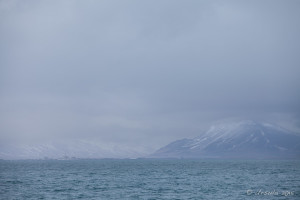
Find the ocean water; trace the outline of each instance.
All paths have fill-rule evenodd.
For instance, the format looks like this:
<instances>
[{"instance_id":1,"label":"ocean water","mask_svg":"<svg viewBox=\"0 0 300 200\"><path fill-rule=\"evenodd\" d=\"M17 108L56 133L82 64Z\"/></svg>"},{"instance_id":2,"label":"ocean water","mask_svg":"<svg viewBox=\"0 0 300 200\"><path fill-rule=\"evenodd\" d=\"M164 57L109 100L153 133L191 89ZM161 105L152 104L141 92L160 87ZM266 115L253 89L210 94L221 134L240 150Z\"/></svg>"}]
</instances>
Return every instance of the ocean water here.
<instances>
[{"instance_id":1,"label":"ocean water","mask_svg":"<svg viewBox=\"0 0 300 200\"><path fill-rule=\"evenodd\" d=\"M221 200L250 199L300 199L300 161L230 160L203 160L175 159L171 160L155 159L100 159L98 160L33 160L11 161L0 161L0 199L204 199Z\"/></svg>"}]
</instances>

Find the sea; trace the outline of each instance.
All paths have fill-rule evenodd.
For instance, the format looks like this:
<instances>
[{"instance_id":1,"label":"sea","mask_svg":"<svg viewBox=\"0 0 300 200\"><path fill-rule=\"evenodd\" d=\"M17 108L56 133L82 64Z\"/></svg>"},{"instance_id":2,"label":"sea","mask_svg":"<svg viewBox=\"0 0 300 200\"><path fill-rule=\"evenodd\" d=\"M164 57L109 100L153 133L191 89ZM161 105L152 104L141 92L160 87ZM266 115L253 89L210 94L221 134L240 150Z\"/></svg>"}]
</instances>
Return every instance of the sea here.
<instances>
[{"instance_id":1,"label":"sea","mask_svg":"<svg viewBox=\"0 0 300 200\"><path fill-rule=\"evenodd\" d=\"M300 160L231 160L197 159L75 159L73 160L28 160L0 161L0 199L98 199L110 200L123 199L177 199L234 200L287 199L300 200Z\"/></svg>"}]
</instances>

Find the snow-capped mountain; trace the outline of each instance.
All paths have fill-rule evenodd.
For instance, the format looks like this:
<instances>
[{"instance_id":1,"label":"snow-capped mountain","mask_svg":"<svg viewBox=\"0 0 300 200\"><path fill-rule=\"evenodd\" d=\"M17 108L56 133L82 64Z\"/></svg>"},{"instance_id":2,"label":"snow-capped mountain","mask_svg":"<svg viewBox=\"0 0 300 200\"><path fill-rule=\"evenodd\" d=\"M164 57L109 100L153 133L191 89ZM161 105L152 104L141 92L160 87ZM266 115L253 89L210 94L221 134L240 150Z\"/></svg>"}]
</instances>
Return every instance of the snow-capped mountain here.
<instances>
[{"instance_id":1,"label":"snow-capped mountain","mask_svg":"<svg viewBox=\"0 0 300 200\"><path fill-rule=\"evenodd\" d=\"M213 126L205 133L193 139L184 139L175 141L160 149L149 157L174 158L232 158L300 158L300 135L289 131L275 125L247 120L235 123L221 124Z\"/></svg>"},{"instance_id":2,"label":"snow-capped mountain","mask_svg":"<svg viewBox=\"0 0 300 200\"><path fill-rule=\"evenodd\" d=\"M110 143L102 143L95 141L80 140L72 139L73 140L51 141L46 143L30 144L2 144L0 147L0 159L39 159L61 159L84 158L134 158L141 157L147 154L147 150L142 148L123 146L125 145Z\"/></svg>"}]
</instances>

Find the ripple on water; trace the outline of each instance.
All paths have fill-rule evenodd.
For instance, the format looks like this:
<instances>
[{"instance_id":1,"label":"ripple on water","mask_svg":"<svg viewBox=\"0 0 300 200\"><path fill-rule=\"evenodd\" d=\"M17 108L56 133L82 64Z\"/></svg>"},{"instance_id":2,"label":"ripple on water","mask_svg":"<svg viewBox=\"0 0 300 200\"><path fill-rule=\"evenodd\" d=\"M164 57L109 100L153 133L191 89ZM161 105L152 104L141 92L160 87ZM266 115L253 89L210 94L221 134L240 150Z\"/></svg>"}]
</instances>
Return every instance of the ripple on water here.
<instances>
[{"instance_id":1,"label":"ripple on water","mask_svg":"<svg viewBox=\"0 0 300 200\"><path fill-rule=\"evenodd\" d=\"M0 175L0 199L21 199L25 198L32 199L220 199L224 200L229 199L295 199L300 199L300 165L299 161L232 161L210 160L139 160L87 160L65 161L0 161L1 170ZM264 192L275 190L279 193L284 192L290 196L274 195L266 195L259 194L260 190ZM254 192L250 195L246 194L248 189ZM256 191L259 195L254 195Z\"/></svg>"}]
</instances>

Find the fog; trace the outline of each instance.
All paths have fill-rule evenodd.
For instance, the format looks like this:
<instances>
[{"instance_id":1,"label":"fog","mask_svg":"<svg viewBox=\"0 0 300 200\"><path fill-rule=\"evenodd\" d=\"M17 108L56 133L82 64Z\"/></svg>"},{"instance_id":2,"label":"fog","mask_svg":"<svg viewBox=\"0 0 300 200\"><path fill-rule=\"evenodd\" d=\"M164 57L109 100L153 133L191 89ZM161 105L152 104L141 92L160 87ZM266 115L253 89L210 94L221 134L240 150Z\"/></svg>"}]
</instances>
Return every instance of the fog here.
<instances>
[{"instance_id":1,"label":"fog","mask_svg":"<svg viewBox=\"0 0 300 200\"><path fill-rule=\"evenodd\" d=\"M46 143L50 141L65 141L82 140L102 144L111 144L128 148L138 152L149 153L176 139L194 137L202 133L211 125L224 120L251 119L276 123L294 131L300 131L300 38L300 1L166 1L92 1L41 1L1 0L0 5L0 145L8 144L27 145Z\"/></svg>"}]
</instances>

